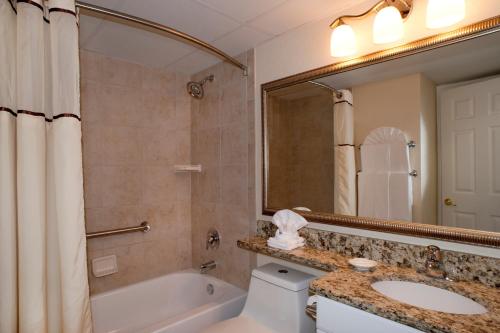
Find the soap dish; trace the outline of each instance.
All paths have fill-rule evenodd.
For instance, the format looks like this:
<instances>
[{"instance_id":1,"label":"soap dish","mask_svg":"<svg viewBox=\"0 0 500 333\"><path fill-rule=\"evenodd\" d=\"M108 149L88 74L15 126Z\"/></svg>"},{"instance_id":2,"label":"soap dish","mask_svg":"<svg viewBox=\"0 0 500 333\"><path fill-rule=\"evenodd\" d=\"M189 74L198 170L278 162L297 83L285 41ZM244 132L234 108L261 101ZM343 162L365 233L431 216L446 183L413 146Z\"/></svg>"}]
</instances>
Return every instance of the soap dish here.
<instances>
[{"instance_id":1,"label":"soap dish","mask_svg":"<svg viewBox=\"0 0 500 333\"><path fill-rule=\"evenodd\" d=\"M355 270L360 271L369 271L376 267L377 266L377 262L375 261L363 258L353 258L348 261L351 266L353 266Z\"/></svg>"}]
</instances>

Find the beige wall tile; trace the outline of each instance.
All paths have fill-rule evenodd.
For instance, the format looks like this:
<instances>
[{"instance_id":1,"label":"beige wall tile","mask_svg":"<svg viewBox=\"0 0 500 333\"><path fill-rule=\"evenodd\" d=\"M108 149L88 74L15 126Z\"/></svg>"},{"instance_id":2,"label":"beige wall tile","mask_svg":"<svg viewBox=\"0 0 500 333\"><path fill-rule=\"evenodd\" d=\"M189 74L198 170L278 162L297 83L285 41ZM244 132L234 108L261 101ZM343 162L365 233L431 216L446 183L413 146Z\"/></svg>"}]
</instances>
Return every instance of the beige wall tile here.
<instances>
[{"instance_id":1,"label":"beige wall tile","mask_svg":"<svg viewBox=\"0 0 500 333\"><path fill-rule=\"evenodd\" d=\"M255 263L255 256L236 247L236 239L249 236L255 229L255 213L250 210L256 205L253 181L254 159L253 126L253 73L246 77L231 65L221 63L193 76L147 68L87 52L82 52L82 115L86 217L87 231L93 231L135 225L144 220L149 221L153 231L92 240L88 241L88 259L111 254L118 256L119 273L96 279L89 270L91 293L97 293L194 266L214 258L219 266L213 273L217 277L247 289L251 270ZM190 79L199 80L213 72L216 81L205 84L205 97L201 100L194 100L186 93L186 84ZM210 227L216 227L222 234L222 244L218 250L205 250L206 233ZM202 163L204 172L198 174L175 174L173 164ZM253 63L253 52L241 56L242 61Z\"/></svg>"},{"instance_id":2,"label":"beige wall tile","mask_svg":"<svg viewBox=\"0 0 500 333\"><path fill-rule=\"evenodd\" d=\"M99 231L137 225L143 221L148 221L153 229L148 233L133 233L89 240L87 244L89 264L93 258L113 254L117 255L119 272L99 279L94 277L89 266L89 280L92 293L101 292L179 270L188 268L192 266L191 231L191 176L187 174L174 174L173 164L189 163L191 155L190 110L191 103L185 91L180 89L180 79L188 79L175 73L148 68L86 52L81 52L82 87L81 100L86 226L87 232ZM177 97L178 92L183 94Z\"/></svg>"},{"instance_id":3,"label":"beige wall tile","mask_svg":"<svg viewBox=\"0 0 500 333\"><path fill-rule=\"evenodd\" d=\"M113 58L107 57L103 57L101 61L102 63L102 72L101 81L107 84L118 85L135 88L140 88L142 85L142 76L143 66L136 64L131 63L121 60Z\"/></svg>"}]
</instances>

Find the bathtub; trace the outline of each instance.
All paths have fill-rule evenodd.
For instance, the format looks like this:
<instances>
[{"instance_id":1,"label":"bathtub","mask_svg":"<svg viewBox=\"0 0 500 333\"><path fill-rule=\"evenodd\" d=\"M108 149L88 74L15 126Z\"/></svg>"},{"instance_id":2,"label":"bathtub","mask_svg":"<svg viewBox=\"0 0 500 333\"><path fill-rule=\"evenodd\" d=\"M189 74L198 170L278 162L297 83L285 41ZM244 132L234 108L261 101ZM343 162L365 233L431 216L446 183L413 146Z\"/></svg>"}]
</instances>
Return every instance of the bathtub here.
<instances>
[{"instance_id":1,"label":"bathtub","mask_svg":"<svg viewBox=\"0 0 500 333\"><path fill-rule=\"evenodd\" d=\"M94 333L198 333L204 328L218 322L238 315L242 310L246 297L246 292L232 285L207 275L203 275L194 270L187 270L166 275L107 292L97 294L91 297L91 306L93 321Z\"/></svg>"}]
</instances>

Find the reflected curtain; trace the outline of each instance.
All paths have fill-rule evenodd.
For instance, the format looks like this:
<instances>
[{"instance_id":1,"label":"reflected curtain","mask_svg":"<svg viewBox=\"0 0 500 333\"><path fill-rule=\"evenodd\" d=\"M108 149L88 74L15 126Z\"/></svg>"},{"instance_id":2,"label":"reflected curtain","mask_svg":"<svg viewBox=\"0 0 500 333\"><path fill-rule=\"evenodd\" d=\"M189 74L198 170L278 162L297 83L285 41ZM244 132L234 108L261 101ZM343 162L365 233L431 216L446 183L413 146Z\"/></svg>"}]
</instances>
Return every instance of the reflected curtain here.
<instances>
[{"instance_id":1,"label":"reflected curtain","mask_svg":"<svg viewBox=\"0 0 500 333\"><path fill-rule=\"evenodd\" d=\"M354 125L353 100L351 92L347 90L340 90L342 97L338 97L334 92L334 152L335 156L334 185L334 210L335 214L348 215L356 216L356 175L355 158L354 135Z\"/></svg>"},{"instance_id":2,"label":"reflected curtain","mask_svg":"<svg viewBox=\"0 0 500 333\"><path fill-rule=\"evenodd\" d=\"M74 0L0 0L0 293L0 333L18 332L25 333L91 332L91 325L87 276L84 218L80 114L79 107L79 82L78 33Z\"/></svg>"}]
</instances>

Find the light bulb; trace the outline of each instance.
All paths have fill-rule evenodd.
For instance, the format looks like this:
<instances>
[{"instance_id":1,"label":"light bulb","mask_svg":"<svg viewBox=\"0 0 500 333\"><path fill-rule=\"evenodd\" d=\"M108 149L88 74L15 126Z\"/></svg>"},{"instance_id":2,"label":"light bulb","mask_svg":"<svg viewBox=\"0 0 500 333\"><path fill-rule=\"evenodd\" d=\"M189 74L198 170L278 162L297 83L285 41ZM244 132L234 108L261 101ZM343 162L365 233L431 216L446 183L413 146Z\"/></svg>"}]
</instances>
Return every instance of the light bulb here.
<instances>
[{"instance_id":1,"label":"light bulb","mask_svg":"<svg viewBox=\"0 0 500 333\"><path fill-rule=\"evenodd\" d=\"M331 32L330 49L331 55L334 57L344 57L352 55L356 53L356 37L354 32L351 26L344 24L342 24L333 29L332 34Z\"/></svg>"},{"instance_id":2,"label":"light bulb","mask_svg":"<svg viewBox=\"0 0 500 333\"><path fill-rule=\"evenodd\" d=\"M397 8L393 6L385 7L378 12L375 17L373 27L373 42L376 44L382 44L394 42L402 38L404 33L404 28L402 19L401 14Z\"/></svg>"},{"instance_id":3,"label":"light bulb","mask_svg":"<svg viewBox=\"0 0 500 333\"><path fill-rule=\"evenodd\" d=\"M445 27L450 26L464 19L465 15L465 0L429 0L427 6L426 26L432 29Z\"/></svg>"}]
</instances>

